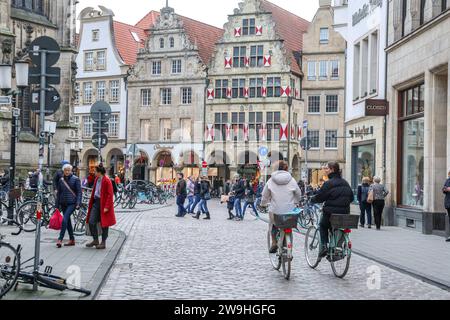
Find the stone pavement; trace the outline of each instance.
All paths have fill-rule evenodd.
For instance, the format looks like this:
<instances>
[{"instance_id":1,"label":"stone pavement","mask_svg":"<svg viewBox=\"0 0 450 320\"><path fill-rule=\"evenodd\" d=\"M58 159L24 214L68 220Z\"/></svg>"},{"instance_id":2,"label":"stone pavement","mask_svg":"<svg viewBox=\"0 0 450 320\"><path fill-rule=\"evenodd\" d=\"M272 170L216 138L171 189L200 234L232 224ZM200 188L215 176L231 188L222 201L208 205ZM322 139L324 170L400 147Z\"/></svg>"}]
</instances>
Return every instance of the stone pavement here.
<instances>
[{"instance_id":1,"label":"stone pavement","mask_svg":"<svg viewBox=\"0 0 450 320\"><path fill-rule=\"evenodd\" d=\"M176 206L145 212L118 214L118 228L127 234L127 240L97 299L179 299L183 300L222 299L248 299L252 300L265 299L355 299L443 299L450 300L450 292L442 289L363 257L353 254L349 272L345 279L335 278L329 264L325 259L315 271L308 267L304 257L304 237L295 233L292 277L290 281L285 281L280 272L274 271L270 264L267 252L267 225L261 221L257 221L249 214L243 222L226 221L227 215L225 206L220 206L217 201L210 201L212 221L196 220L188 216L181 219L175 217ZM355 248L359 247L361 241L354 238L353 243Z\"/></svg>"},{"instance_id":2,"label":"stone pavement","mask_svg":"<svg viewBox=\"0 0 450 320\"><path fill-rule=\"evenodd\" d=\"M387 265L410 273L422 278L436 283L450 289L450 243L445 242L445 238L436 236L423 234L418 232L396 227L384 227L379 231L373 229L361 228L352 232L351 237L355 244L354 251L359 254Z\"/></svg>"}]
</instances>

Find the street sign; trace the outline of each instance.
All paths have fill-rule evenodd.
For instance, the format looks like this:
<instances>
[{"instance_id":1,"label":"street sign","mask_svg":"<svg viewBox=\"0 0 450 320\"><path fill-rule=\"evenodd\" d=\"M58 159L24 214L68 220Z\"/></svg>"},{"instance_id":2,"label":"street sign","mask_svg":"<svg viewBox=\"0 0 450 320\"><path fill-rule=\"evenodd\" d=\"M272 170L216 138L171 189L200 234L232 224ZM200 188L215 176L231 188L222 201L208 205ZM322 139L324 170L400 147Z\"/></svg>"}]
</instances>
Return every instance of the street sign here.
<instances>
[{"instance_id":1,"label":"street sign","mask_svg":"<svg viewBox=\"0 0 450 320\"><path fill-rule=\"evenodd\" d=\"M61 104L61 98L57 90L53 87L49 86L46 93L45 98L45 103L46 107L45 114L50 115L54 114L59 108ZM36 88L31 95L31 110L39 114L40 112L40 88Z\"/></svg>"},{"instance_id":2,"label":"street sign","mask_svg":"<svg viewBox=\"0 0 450 320\"><path fill-rule=\"evenodd\" d=\"M106 122L110 120L112 110L109 104L103 101L96 101L98 102L94 103L91 109L91 117L94 122ZM99 118L100 113L101 117Z\"/></svg>"},{"instance_id":3,"label":"street sign","mask_svg":"<svg viewBox=\"0 0 450 320\"><path fill-rule=\"evenodd\" d=\"M102 149L105 148L109 141L108 142L108 137L104 134L101 135L99 140L99 134L94 134L92 138L92 143L94 147L98 149ZM99 142L101 142L100 146L99 147Z\"/></svg>"},{"instance_id":4,"label":"street sign","mask_svg":"<svg viewBox=\"0 0 450 320\"><path fill-rule=\"evenodd\" d=\"M50 150L55 150L56 149L56 145L54 144L50 144L49 147Z\"/></svg>"},{"instance_id":5,"label":"street sign","mask_svg":"<svg viewBox=\"0 0 450 320\"><path fill-rule=\"evenodd\" d=\"M263 146L264 147L260 147L259 150L259 155L262 157L264 157L268 155L268 148Z\"/></svg>"},{"instance_id":6,"label":"street sign","mask_svg":"<svg viewBox=\"0 0 450 320\"><path fill-rule=\"evenodd\" d=\"M208 166L207 162L206 161L202 161L202 168L207 168Z\"/></svg>"},{"instance_id":7,"label":"street sign","mask_svg":"<svg viewBox=\"0 0 450 320\"><path fill-rule=\"evenodd\" d=\"M106 131L106 132L109 131L109 125L107 123L101 122L103 123L94 123L93 126L93 130L94 132L103 131L101 132Z\"/></svg>"},{"instance_id":8,"label":"street sign","mask_svg":"<svg viewBox=\"0 0 450 320\"><path fill-rule=\"evenodd\" d=\"M47 84L54 85L59 85L61 82L61 69L58 67L48 67L46 71L47 78ZM32 84L38 84L39 86L41 79L41 72L40 67L31 67L29 70L29 83Z\"/></svg>"},{"instance_id":9,"label":"street sign","mask_svg":"<svg viewBox=\"0 0 450 320\"><path fill-rule=\"evenodd\" d=\"M11 96L0 96L0 105L8 105L8 106L12 104L12 101Z\"/></svg>"},{"instance_id":10,"label":"street sign","mask_svg":"<svg viewBox=\"0 0 450 320\"><path fill-rule=\"evenodd\" d=\"M38 38L37 38L31 43L30 47L32 52L30 55L32 62L36 66L40 69L41 65L41 53L35 51L42 50L52 51L47 54L47 67L55 65L58 61L60 57L60 47L58 43L54 39L47 36L43 36Z\"/></svg>"}]
</instances>

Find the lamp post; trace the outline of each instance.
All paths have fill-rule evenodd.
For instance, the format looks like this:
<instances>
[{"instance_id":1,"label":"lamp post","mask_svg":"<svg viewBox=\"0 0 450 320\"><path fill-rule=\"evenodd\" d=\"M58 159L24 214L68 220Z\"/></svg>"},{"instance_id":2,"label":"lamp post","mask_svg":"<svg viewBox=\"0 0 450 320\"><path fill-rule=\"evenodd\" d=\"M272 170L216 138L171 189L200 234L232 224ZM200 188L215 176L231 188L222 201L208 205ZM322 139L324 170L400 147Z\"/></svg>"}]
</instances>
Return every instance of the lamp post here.
<instances>
[{"instance_id":1,"label":"lamp post","mask_svg":"<svg viewBox=\"0 0 450 320\"><path fill-rule=\"evenodd\" d=\"M47 168L47 179L50 180L50 176L51 158L51 151L54 147L52 144L52 139L54 135L56 132L56 127L57 123L52 121L46 121L45 124L45 130L44 130L48 137L48 141Z\"/></svg>"},{"instance_id":2,"label":"lamp post","mask_svg":"<svg viewBox=\"0 0 450 320\"><path fill-rule=\"evenodd\" d=\"M28 76L29 66L28 62L22 61L16 61L14 66L15 68L15 74L16 86L19 90L15 92L9 92L12 88L13 65L4 64L0 65L0 89L10 95L15 96L15 107L11 106L12 115L11 120L10 165L10 190L15 189L16 153L17 127L18 119L20 115L20 109L16 107L19 106L18 99L22 94L24 88L28 87ZM14 200L10 196L9 202L8 215L8 219L13 219L14 211L13 213Z\"/></svg>"}]
</instances>

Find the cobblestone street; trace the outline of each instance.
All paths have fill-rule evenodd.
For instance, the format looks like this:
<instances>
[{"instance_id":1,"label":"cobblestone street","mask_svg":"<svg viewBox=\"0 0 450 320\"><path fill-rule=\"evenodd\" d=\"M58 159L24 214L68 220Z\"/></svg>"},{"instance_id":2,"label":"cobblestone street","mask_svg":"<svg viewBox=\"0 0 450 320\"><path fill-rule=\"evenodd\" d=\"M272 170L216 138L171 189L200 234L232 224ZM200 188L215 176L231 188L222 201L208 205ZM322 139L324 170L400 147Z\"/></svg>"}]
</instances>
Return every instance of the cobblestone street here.
<instances>
[{"instance_id":1,"label":"cobblestone street","mask_svg":"<svg viewBox=\"0 0 450 320\"><path fill-rule=\"evenodd\" d=\"M303 236L295 233L294 244L295 248L291 281L284 280L282 274L272 269L267 253L266 242L267 225L247 213L245 222L227 222L226 208L211 200L212 221L196 220L187 215L184 219L175 218L176 206L160 208L151 211L119 213L117 228L125 232L128 238L97 299L252 299L450 299L450 292L441 289L417 279L356 255L353 255L349 272L344 280L335 278L328 262L324 260L316 270L309 269L305 260L303 250ZM367 272L374 266L379 267L381 280L379 289L369 289L368 282L371 275ZM359 244L353 240L353 247L357 248Z\"/></svg>"}]
</instances>

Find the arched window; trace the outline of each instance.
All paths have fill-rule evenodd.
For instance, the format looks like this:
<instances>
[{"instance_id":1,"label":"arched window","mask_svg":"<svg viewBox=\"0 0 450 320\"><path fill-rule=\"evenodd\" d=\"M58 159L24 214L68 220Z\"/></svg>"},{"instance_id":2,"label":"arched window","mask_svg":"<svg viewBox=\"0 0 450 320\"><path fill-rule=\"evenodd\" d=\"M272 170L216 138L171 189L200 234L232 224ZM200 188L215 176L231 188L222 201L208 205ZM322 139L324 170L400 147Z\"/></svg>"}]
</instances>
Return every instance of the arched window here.
<instances>
[{"instance_id":1,"label":"arched window","mask_svg":"<svg viewBox=\"0 0 450 320\"><path fill-rule=\"evenodd\" d=\"M170 48L174 48L174 39L172 36L170 39Z\"/></svg>"},{"instance_id":2,"label":"arched window","mask_svg":"<svg viewBox=\"0 0 450 320\"><path fill-rule=\"evenodd\" d=\"M165 46L165 42L163 38L160 38L160 47L162 50Z\"/></svg>"}]
</instances>

